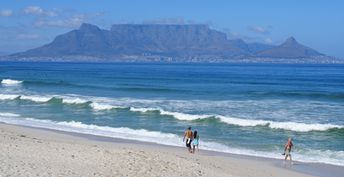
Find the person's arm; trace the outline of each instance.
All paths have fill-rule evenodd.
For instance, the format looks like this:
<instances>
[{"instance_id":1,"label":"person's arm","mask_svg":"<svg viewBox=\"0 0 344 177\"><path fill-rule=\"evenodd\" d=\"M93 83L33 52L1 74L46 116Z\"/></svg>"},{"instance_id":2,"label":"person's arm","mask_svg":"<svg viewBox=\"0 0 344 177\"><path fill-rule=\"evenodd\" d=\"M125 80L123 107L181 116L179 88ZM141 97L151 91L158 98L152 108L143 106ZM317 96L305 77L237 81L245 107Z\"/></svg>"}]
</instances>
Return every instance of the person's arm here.
<instances>
[{"instance_id":1,"label":"person's arm","mask_svg":"<svg viewBox=\"0 0 344 177\"><path fill-rule=\"evenodd\" d=\"M284 147L284 151L288 150L287 149L288 143L286 143Z\"/></svg>"}]
</instances>

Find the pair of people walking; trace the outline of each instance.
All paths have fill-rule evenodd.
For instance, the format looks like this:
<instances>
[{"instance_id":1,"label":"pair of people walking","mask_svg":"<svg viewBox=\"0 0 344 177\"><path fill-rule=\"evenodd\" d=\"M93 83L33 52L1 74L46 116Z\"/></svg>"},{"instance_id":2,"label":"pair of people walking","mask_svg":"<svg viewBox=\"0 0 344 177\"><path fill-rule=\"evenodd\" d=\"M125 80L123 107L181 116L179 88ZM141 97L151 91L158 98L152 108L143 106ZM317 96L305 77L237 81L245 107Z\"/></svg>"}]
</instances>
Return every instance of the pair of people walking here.
<instances>
[{"instance_id":1,"label":"pair of people walking","mask_svg":"<svg viewBox=\"0 0 344 177\"><path fill-rule=\"evenodd\" d=\"M193 132L191 128L192 127L188 127L184 134L183 141L184 142L185 140L186 144L186 148L187 147L189 152L191 153L195 153L196 148L196 146L198 151L199 141L199 136L197 130L196 130Z\"/></svg>"}]
</instances>

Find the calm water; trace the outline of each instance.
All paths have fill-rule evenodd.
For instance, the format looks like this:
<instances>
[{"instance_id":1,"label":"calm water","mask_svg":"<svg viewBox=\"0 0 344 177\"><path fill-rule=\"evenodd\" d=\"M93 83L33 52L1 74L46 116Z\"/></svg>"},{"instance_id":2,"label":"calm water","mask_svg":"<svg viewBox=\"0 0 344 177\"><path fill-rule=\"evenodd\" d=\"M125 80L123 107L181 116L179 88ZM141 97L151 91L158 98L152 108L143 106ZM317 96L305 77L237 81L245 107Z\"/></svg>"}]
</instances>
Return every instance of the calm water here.
<instances>
[{"instance_id":1,"label":"calm water","mask_svg":"<svg viewBox=\"0 0 344 177\"><path fill-rule=\"evenodd\" d=\"M344 166L344 65L286 65L198 64L88 64L54 63L0 63L0 121L9 123L106 136L144 141L177 146L183 146L182 135L188 125L199 131L201 139L200 149L277 158L282 158L283 145L289 135L294 139L295 148L293 154L295 160L310 162L320 162L340 165Z\"/></svg>"}]
</instances>

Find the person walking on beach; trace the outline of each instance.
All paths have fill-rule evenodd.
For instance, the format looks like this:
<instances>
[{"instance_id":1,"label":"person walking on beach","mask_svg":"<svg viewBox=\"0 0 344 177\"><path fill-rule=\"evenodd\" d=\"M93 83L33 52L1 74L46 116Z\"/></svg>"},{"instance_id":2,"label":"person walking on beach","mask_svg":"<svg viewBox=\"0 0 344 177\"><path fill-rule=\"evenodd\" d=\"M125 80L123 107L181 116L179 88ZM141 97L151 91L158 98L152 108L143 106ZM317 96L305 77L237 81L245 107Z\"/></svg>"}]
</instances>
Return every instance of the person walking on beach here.
<instances>
[{"instance_id":1,"label":"person walking on beach","mask_svg":"<svg viewBox=\"0 0 344 177\"><path fill-rule=\"evenodd\" d=\"M195 153L195 150L197 146L197 151L199 151L199 147L198 149L199 143L199 136L197 130L195 130L193 134L193 139L192 143L193 147L193 151L191 152Z\"/></svg>"},{"instance_id":2,"label":"person walking on beach","mask_svg":"<svg viewBox=\"0 0 344 177\"><path fill-rule=\"evenodd\" d=\"M289 137L287 143L285 145L284 152L285 158L285 162L288 158L289 156L289 158L292 163L291 150L293 146L292 140L291 137Z\"/></svg>"},{"instance_id":3,"label":"person walking on beach","mask_svg":"<svg viewBox=\"0 0 344 177\"><path fill-rule=\"evenodd\" d=\"M189 152L192 153L191 147L191 143L193 138L193 133L191 129L191 127L188 127L184 134L183 141L184 142L185 140L186 144L186 148L187 147Z\"/></svg>"}]
</instances>

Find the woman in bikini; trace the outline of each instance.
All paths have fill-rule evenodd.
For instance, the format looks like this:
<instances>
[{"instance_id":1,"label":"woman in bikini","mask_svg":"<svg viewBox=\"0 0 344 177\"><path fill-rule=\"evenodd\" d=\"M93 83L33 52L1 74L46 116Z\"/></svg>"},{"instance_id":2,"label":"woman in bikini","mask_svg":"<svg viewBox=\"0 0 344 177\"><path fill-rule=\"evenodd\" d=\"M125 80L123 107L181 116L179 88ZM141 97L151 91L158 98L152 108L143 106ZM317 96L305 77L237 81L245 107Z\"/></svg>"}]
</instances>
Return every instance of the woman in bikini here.
<instances>
[{"instance_id":1,"label":"woman in bikini","mask_svg":"<svg viewBox=\"0 0 344 177\"><path fill-rule=\"evenodd\" d=\"M292 140L289 136L287 143L286 142L284 150L285 160L287 160L288 156L291 162L292 160L291 153L290 153L293 146Z\"/></svg>"},{"instance_id":2,"label":"woman in bikini","mask_svg":"<svg viewBox=\"0 0 344 177\"><path fill-rule=\"evenodd\" d=\"M198 149L199 143L199 136L197 130L195 130L193 134L194 134L192 143L193 147L193 151L191 152L195 153L195 150L197 146L197 151L199 151L199 147Z\"/></svg>"}]
</instances>

